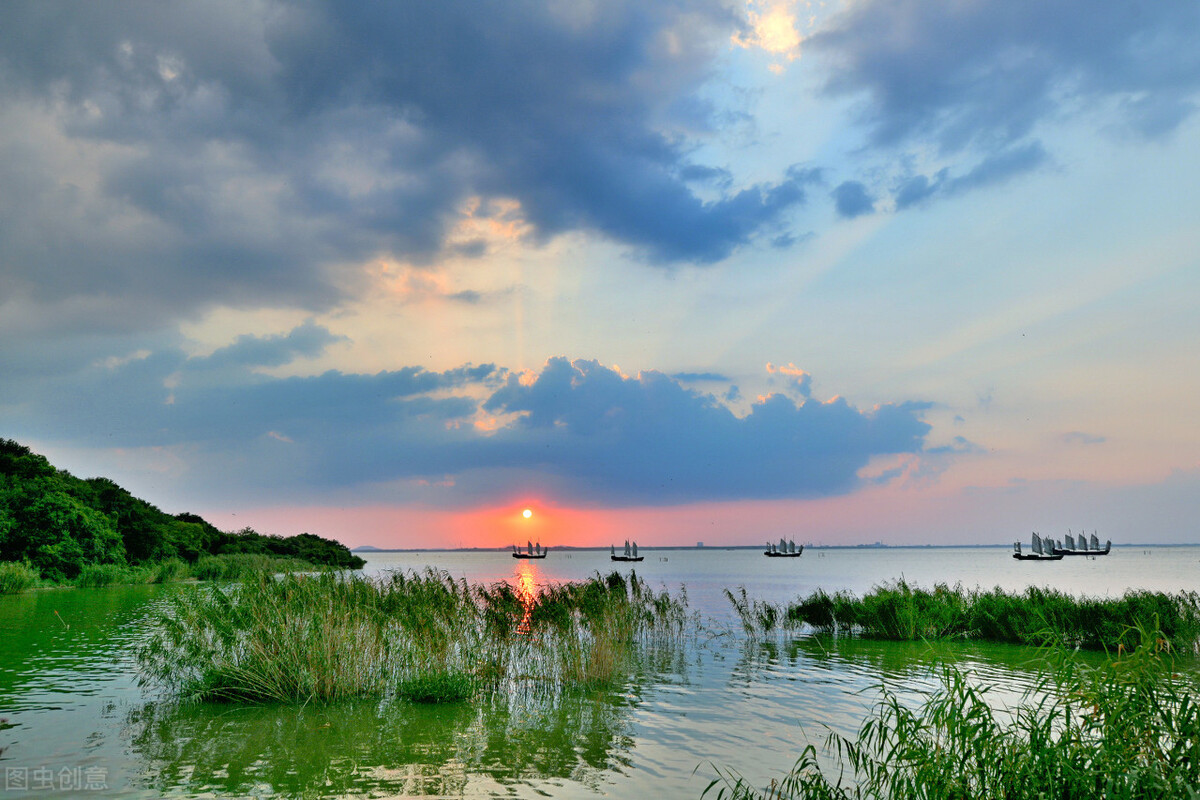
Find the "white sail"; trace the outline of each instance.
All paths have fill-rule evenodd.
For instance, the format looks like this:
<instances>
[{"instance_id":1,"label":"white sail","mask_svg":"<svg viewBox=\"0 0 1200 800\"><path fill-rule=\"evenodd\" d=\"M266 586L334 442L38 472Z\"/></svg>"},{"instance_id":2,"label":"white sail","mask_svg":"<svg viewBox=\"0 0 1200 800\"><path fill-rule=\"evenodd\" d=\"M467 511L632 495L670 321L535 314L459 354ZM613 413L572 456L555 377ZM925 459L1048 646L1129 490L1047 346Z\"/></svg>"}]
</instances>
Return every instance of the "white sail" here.
<instances>
[{"instance_id":1,"label":"white sail","mask_svg":"<svg viewBox=\"0 0 1200 800\"><path fill-rule=\"evenodd\" d=\"M796 553L796 546L793 540L789 540L788 545L788 553Z\"/></svg>"},{"instance_id":2,"label":"white sail","mask_svg":"<svg viewBox=\"0 0 1200 800\"><path fill-rule=\"evenodd\" d=\"M1042 541L1038 534L1034 533L1032 536L1032 549L1034 553L1039 555L1043 554Z\"/></svg>"},{"instance_id":3,"label":"white sail","mask_svg":"<svg viewBox=\"0 0 1200 800\"><path fill-rule=\"evenodd\" d=\"M625 540L624 551L624 557L630 557L630 544L629 540Z\"/></svg>"},{"instance_id":4,"label":"white sail","mask_svg":"<svg viewBox=\"0 0 1200 800\"><path fill-rule=\"evenodd\" d=\"M638 550L636 541L635 541L632 546L632 557L636 558Z\"/></svg>"},{"instance_id":5,"label":"white sail","mask_svg":"<svg viewBox=\"0 0 1200 800\"><path fill-rule=\"evenodd\" d=\"M610 545L610 553L612 556L616 556L615 545Z\"/></svg>"},{"instance_id":6,"label":"white sail","mask_svg":"<svg viewBox=\"0 0 1200 800\"><path fill-rule=\"evenodd\" d=\"M1095 532L1094 531L1090 538L1090 549L1095 550L1100 550L1099 541Z\"/></svg>"},{"instance_id":7,"label":"white sail","mask_svg":"<svg viewBox=\"0 0 1200 800\"><path fill-rule=\"evenodd\" d=\"M527 540L527 553L531 555L533 554L533 546L532 542Z\"/></svg>"}]
</instances>

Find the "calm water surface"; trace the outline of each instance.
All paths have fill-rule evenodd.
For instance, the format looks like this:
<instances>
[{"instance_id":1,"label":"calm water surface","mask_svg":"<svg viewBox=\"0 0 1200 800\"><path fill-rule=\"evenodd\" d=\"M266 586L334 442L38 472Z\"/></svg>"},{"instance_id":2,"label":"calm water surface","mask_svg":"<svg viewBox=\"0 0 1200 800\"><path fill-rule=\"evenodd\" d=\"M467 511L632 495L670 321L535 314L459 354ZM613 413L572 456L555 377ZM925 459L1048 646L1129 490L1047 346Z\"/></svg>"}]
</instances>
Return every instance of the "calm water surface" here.
<instances>
[{"instance_id":1,"label":"calm water surface","mask_svg":"<svg viewBox=\"0 0 1200 800\"><path fill-rule=\"evenodd\" d=\"M1018 647L880 643L800 637L748 643L739 631L722 590L744 586L751 597L781 603L817 589L863 591L901 577L918 587L944 583L1018 590L1035 584L1092 596L1119 595L1129 588L1169 591L1196 590L1200 548L1118 548L1108 557L1041 564L1015 561L1002 549L811 549L798 559L764 559L758 551L711 549L645 552L640 565L614 565L603 551L553 551L545 561L516 561L501 553L380 553L370 555L366 574L436 568L475 583L515 580L522 571L539 583L575 580L617 568L635 572L653 587L686 592L690 608L702 619L684 651L665 663L647 664L615 692L577 695L527 691L482 702L429 707L397 702L364 701L299 708L176 703L139 688L133 653L148 616L172 592L195 590L186 586L41 591L0 598L0 720L0 797L112 796L117 797L199 796L436 797L697 798L712 776L710 763L734 767L759 784L786 770L807 741L823 741L826 725L843 732L856 730L880 681L911 688L932 687L931 664L953 658L1014 700L1030 680L1030 652Z\"/></svg>"}]
</instances>

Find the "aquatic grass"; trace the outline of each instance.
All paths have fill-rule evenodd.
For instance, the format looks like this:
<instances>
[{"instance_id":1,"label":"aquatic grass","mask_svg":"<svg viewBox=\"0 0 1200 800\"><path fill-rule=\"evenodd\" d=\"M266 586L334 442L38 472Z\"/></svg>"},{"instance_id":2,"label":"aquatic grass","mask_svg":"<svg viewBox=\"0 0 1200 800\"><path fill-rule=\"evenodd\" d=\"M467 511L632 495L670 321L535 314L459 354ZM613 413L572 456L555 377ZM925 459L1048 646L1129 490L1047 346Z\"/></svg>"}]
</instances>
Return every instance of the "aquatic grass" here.
<instances>
[{"instance_id":1,"label":"aquatic grass","mask_svg":"<svg viewBox=\"0 0 1200 800\"><path fill-rule=\"evenodd\" d=\"M232 581L239 580L244 576L260 572L276 573L299 572L315 572L330 569L301 559L255 553L228 553L212 556L204 556L188 567L188 573L197 580L214 581Z\"/></svg>"},{"instance_id":2,"label":"aquatic grass","mask_svg":"<svg viewBox=\"0 0 1200 800\"><path fill-rule=\"evenodd\" d=\"M138 654L144 684L160 686L183 697L224 700L304 702L358 696L399 696L422 702L449 701L516 682L534 680L560 686L597 686L625 678L638 648L673 644L681 633L686 610L666 593L656 594L636 578L617 575L550 587L523 596L503 587L474 587L443 572L428 570L423 573L395 573L381 580L329 573L280 576L256 572L233 584L209 584L171 599Z\"/></svg>"},{"instance_id":3,"label":"aquatic grass","mask_svg":"<svg viewBox=\"0 0 1200 800\"><path fill-rule=\"evenodd\" d=\"M418 703L440 703L461 701L473 696L476 682L472 676L462 672L438 672L436 673L417 675L398 682L396 692L399 697Z\"/></svg>"},{"instance_id":4,"label":"aquatic grass","mask_svg":"<svg viewBox=\"0 0 1200 800\"><path fill-rule=\"evenodd\" d=\"M717 776L702 793L723 800L818 798L870 800L889 798L1122 798L1195 798L1200 779L1200 688L1195 675L1180 675L1164 632L1155 627L1135 626L1120 637L1134 636L1138 643L1091 665L1061 643L1048 646L1043 676L1015 708L1003 708L968 672L950 665L942 668L940 686L913 707L888 686L880 686L880 698L853 738L830 732L822 751L835 760L833 769L822 767L815 744L806 745L791 772L766 787L754 787L730 768L716 768Z\"/></svg>"},{"instance_id":5,"label":"aquatic grass","mask_svg":"<svg viewBox=\"0 0 1200 800\"><path fill-rule=\"evenodd\" d=\"M176 557L171 557L155 564L151 567L148 582L154 584L159 584L183 580L189 577L188 565L182 560Z\"/></svg>"},{"instance_id":6,"label":"aquatic grass","mask_svg":"<svg viewBox=\"0 0 1200 800\"><path fill-rule=\"evenodd\" d=\"M38 584L40 580L40 573L27 562L0 562L0 595L20 593Z\"/></svg>"},{"instance_id":7,"label":"aquatic grass","mask_svg":"<svg viewBox=\"0 0 1200 800\"><path fill-rule=\"evenodd\" d=\"M747 632L766 632L777 627L796 628L806 624L817 632L855 634L869 638L899 641L951 638L1033 645L1055 640L1067 646L1098 650L1136 647L1136 625L1157 625L1177 647L1194 650L1200 645L1200 596L1193 592L1170 594L1133 590L1118 598L1078 598L1053 589L1034 587L1012 594L998 588L986 591L938 584L928 591L901 580L877 586L861 598L845 591L831 595L820 589L787 605L782 611L783 623L763 612L768 604L726 591Z\"/></svg>"},{"instance_id":8,"label":"aquatic grass","mask_svg":"<svg viewBox=\"0 0 1200 800\"><path fill-rule=\"evenodd\" d=\"M864 634L873 638L904 641L961 636L967 632L969 625L966 610L969 599L958 586L953 589L943 584L937 584L932 591L912 587L902 579L893 583L880 586L862 598L862 606L857 618L857 624Z\"/></svg>"},{"instance_id":9,"label":"aquatic grass","mask_svg":"<svg viewBox=\"0 0 1200 800\"><path fill-rule=\"evenodd\" d=\"M746 634L753 636L770 633L778 628L798 627L804 621L798 613L791 613L777 605L748 597L745 587L739 587L736 592L727 588L723 590L726 597L732 604Z\"/></svg>"},{"instance_id":10,"label":"aquatic grass","mask_svg":"<svg viewBox=\"0 0 1200 800\"><path fill-rule=\"evenodd\" d=\"M88 564L83 566L74 582L77 587L84 588L95 588L113 585L142 584L150 582L152 571L149 567L118 564Z\"/></svg>"},{"instance_id":11,"label":"aquatic grass","mask_svg":"<svg viewBox=\"0 0 1200 800\"><path fill-rule=\"evenodd\" d=\"M155 630L138 653L145 681L173 689L184 696L205 699L265 701L329 699L366 693L378 688L378 665L385 649L371 604L361 602L330 574L315 579L291 575L279 580L264 572L248 574L240 584L208 586L172 597L166 611L155 620Z\"/></svg>"}]
</instances>

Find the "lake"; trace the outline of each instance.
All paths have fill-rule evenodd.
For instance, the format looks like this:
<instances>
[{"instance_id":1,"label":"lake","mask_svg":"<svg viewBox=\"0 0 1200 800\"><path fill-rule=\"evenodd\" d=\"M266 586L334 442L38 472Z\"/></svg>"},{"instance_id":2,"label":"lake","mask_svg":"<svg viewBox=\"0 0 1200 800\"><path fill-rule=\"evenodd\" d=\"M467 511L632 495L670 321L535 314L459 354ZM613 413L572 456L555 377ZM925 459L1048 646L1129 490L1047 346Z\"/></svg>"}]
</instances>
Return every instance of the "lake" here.
<instances>
[{"instance_id":1,"label":"lake","mask_svg":"<svg viewBox=\"0 0 1200 800\"><path fill-rule=\"evenodd\" d=\"M1004 697L1017 698L1031 679L1030 650L1004 645L904 644L800 636L747 640L722 592L744 586L750 597L781 604L819 588L860 592L902 577L917 587L943 583L1020 590L1034 584L1089 596L1116 596L1131 588L1171 592L1195 590L1200 547L1117 547L1108 557L1067 559L1052 563L1017 562L1002 548L828 548L807 550L799 559L766 559L759 550L712 548L644 551L639 564L613 564L605 551L552 551L545 560L519 561L495 552L370 553L365 574L436 568L475 583L529 578L540 584L574 580L612 571L634 571L653 588L685 592L698 621L683 650L668 661L645 665L614 691L591 694L525 692L468 703L424 707L399 701L362 701L302 707L178 703L139 687L133 650L145 630L145 619L170 593L196 590L184 585L45 590L0 599L0 781L13 796L406 797L697 798L712 777L711 764L734 768L760 786L787 770L807 741L822 742L828 727L846 733L856 730L880 682L908 688L932 687L931 664L952 658Z\"/></svg>"}]
</instances>

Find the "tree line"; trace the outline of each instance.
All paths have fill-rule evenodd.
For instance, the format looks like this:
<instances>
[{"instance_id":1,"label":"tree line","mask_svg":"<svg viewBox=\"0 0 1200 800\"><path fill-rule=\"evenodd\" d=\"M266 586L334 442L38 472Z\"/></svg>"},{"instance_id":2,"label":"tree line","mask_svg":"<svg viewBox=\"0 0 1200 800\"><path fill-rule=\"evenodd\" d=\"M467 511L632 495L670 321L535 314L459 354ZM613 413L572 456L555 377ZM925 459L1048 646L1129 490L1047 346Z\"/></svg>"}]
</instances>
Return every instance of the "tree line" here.
<instances>
[{"instance_id":1,"label":"tree line","mask_svg":"<svg viewBox=\"0 0 1200 800\"><path fill-rule=\"evenodd\" d=\"M245 553L298 559L320 566L357 569L366 563L340 543L307 533L286 537L263 535L248 527L236 532L223 532L196 514L186 513L172 515L129 493L110 479L101 477L81 479L55 467L43 456L13 440L0 438L0 562L27 562L49 581L73 581L88 564L145 565L177 558L192 565L203 556Z\"/></svg>"}]
</instances>

